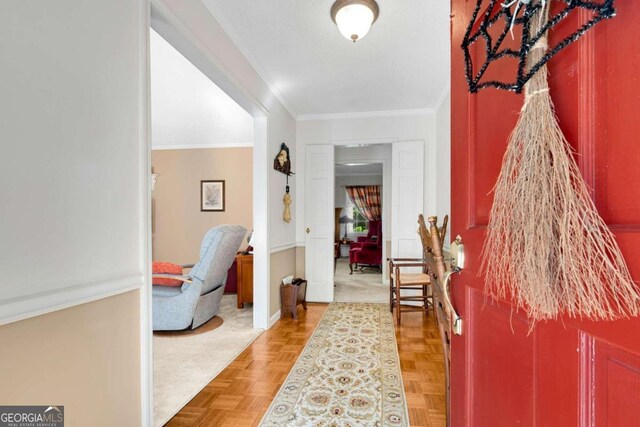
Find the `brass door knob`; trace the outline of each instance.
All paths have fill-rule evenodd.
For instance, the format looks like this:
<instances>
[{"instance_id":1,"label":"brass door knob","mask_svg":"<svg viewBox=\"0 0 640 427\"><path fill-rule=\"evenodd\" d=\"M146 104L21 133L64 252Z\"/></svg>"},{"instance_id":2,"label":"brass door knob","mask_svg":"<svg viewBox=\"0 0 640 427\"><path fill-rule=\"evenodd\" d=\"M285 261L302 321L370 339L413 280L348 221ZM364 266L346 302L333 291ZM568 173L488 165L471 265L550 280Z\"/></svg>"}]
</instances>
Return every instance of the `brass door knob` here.
<instances>
[{"instance_id":1,"label":"brass door knob","mask_svg":"<svg viewBox=\"0 0 640 427\"><path fill-rule=\"evenodd\" d=\"M308 226L306 229L306 233L309 234L310 233L310 229Z\"/></svg>"}]
</instances>

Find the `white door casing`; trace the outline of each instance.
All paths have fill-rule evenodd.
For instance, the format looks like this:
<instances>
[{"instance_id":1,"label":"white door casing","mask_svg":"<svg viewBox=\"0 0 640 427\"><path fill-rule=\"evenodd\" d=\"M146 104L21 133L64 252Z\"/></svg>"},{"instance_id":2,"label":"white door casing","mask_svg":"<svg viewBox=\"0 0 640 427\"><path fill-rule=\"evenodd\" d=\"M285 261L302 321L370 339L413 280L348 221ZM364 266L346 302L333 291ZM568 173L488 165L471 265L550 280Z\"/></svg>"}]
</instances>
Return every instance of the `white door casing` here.
<instances>
[{"instance_id":1,"label":"white door casing","mask_svg":"<svg viewBox=\"0 0 640 427\"><path fill-rule=\"evenodd\" d=\"M333 275L334 265L334 196L334 146L330 144L306 146L306 168L305 189L306 199L305 222L305 248L306 252L305 261L306 278L308 282L306 300L316 302L332 302L334 295L334 279Z\"/></svg>"},{"instance_id":2,"label":"white door casing","mask_svg":"<svg viewBox=\"0 0 640 427\"><path fill-rule=\"evenodd\" d=\"M423 213L424 203L424 141L408 141L406 142L396 142L392 144L392 202L391 229L392 242L391 257L418 257L422 255L417 223L418 214Z\"/></svg>"}]
</instances>

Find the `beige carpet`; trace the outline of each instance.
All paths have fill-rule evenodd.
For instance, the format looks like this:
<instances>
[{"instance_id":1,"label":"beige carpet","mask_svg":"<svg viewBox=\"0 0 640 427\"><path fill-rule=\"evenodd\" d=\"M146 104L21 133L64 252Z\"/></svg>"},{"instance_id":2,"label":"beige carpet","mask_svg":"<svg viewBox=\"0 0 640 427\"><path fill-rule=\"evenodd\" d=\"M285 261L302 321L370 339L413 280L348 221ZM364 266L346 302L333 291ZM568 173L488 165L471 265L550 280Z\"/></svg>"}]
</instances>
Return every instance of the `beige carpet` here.
<instances>
[{"instance_id":1,"label":"beige carpet","mask_svg":"<svg viewBox=\"0 0 640 427\"><path fill-rule=\"evenodd\" d=\"M339 302L354 302L389 303L389 285L382 285L382 274L376 270L370 269L366 269L361 272L356 270L351 276L349 270L348 258L342 258L338 260L334 281L335 285L334 292L334 301Z\"/></svg>"},{"instance_id":2,"label":"beige carpet","mask_svg":"<svg viewBox=\"0 0 640 427\"><path fill-rule=\"evenodd\" d=\"M223 295L221 310L218 315L224 321L221 326L211 331L197 335L177 336L153 336L154 364L154 426L162 426L201 390L251 343L259 336L262 330L252 329L253 314L251 306L242 309L236 309L236 295Z\"/></svg>"},{"instance_id":3,"label":"beige carpet","mask_svg":"<svg viewBox=\"0 0 640 427\"><path fill-rule=\"evenodd\" d=\"M351 426L409 426L408 414L402 381L393 320L386 304L332 303L275 398L261 423L262 427Z\"/></svg>"}]
</instances>

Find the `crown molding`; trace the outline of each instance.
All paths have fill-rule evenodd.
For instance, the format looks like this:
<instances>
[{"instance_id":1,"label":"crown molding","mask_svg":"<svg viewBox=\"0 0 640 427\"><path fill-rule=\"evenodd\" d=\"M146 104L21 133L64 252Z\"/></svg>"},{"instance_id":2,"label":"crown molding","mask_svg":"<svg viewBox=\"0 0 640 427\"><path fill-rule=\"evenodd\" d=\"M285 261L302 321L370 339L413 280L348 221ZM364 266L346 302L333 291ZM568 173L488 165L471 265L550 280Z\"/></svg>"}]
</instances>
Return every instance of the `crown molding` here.
<instances>
[{"instance_id":1,"label":"crown molding","mask_svg":"<svg viewBox=\"0 0 640 427\"><path fill-rule=\"evenodd\" d=\"M331 120L353 119L368 118L393 117L415 116L430 115L436 114L434 108L425 108L421 109L392 110L380 111L358 112L339 113L319 114L313 114L297 115L297 121L308 121Z\"/></svg>"},{"instance_id":2,"label":"crown molding","mask_svg":"<svg viewBox=\"0 0 640 427\"><path fill-rule=\"evenodd\" d=\"M230 148L236 148L253 147L253 142L248 142L246 143L231 143L227 144L223 143L217 144L194 144L159 146L152 146L152 151L169 150L193 149Z\"/></svg>"},{"instance_id":3,"label":"crown molding","mask_svg":"<svg viewBox=\"0 0 640 427\"><path fill-rule=\"evenodd\" d=\"M234 44L264 82L292 117L295 120L297 120L298 115L282 93L280 89L255 57L250 52L241 40L238 34L233 28L229 21L219 8L211 2L204 2L206 7L212 14Z\"/></svg>"}]
</instances>

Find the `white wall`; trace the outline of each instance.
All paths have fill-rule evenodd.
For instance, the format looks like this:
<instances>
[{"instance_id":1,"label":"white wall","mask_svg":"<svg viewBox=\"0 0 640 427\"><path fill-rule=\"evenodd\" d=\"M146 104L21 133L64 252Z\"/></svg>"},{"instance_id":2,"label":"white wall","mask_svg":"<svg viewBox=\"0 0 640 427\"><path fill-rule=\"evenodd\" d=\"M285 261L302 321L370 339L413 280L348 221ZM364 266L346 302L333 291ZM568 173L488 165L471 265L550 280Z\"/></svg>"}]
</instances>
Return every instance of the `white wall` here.
<instances>
[{"instance_id":1,"label":"white wall","mask_svg":"<svg viewBox=\"0 0 640 427\"><path fill-rule=\"evenodd\" d=\"M55 5L47 2L37 7L29 2L3 2L0 12L0 48L2 59L0 74L0 115L3 119L0 129L0 198L3 208L0 224L0 278L0 313L8 315L4 302L33 299L49 293L43 304L52 305L66 291L69 299L79 299L80 290L119 288L118 282L142 283L144 242L141 238L145 224L144 181L147 177L144 167L147 157L145 136L146 126L146 59L145 55L147 32L139 33L147 23L145 6L139 1L136 6L124 0L83 7L67 0Z\"/></svg>"},{"instance_id":2,"label":"white wall","mask_svg":"<svg viewBox=\"0 0 640 427\"><path fill-rule=\"evenodd\" d=\"M388 150L388 155L378 151L378 154L389 159L389 184L385 187L390 188L391 149L389 143L397 141L405 141L422 140L425 144L425 199L424 213L435 212L436 200L435 166L436 162L435 153L435 114L421 110L412 115L386 115L375 117L368 115L364 117L352 117L336 118L332 116L326 119L297 121L297 148L299 164L304 165L303 159L306 145L331 143L337 145L336 156L340 156L343 151L350 149L341 145L373 144L368 147L372 150ZM297 192L297 215L301 220L297 223L296 233L298 245L304 245L304 200L305 196L302 190ZM304 182L304 170L298 167L296 179L300 182ZM385 235L390 236L390 220L386 220ZM359 155L347 159L360 160L363 158Z\"/></svg>"},{"instance_id":3,"label":"white wall","mask_svg":"<svg viewBox=\"0 0 640 427\"><path fill-rule=\"evenodd\" d=\"M152 148L157 149L190 148L245 147L253 145L253 118L249 114L157 33L151 29L150 36L150 70L152 126Z\"/></svg>"},{"instance_id":4,"label":"white wall","mask_svg":"<svg viewBox=\"0 0 640 427\"><path fill-rule=\"evenodd\" d=\"M438 160L436 166L436 212L440 224L445 214L450 216L451 208L451 126L450 101L450 92L436 110L436 127L435 131L436 139L436 156ZM448 246L449 242L454 239L450 236L445 239L445 245ZM451 224L448 229L451 230Z\"/></svg>"},{"instance_id":5,"label":"white wall","mask_svg":"<svg viewBox=\"0 0 640 427\"><path fill-rule=\"evenodd\" d=\"M35 1L0 1L0 206L0 343L0 401L4 404L58 404L66 406L67 425L132 426L149 424L144 415L150 407L145 376L150 327L146 321L144 295L139 290L149 278L149 171L147 89L148 2L127 0L80 2L75 0Z\"/></svg>"}]
</instances>

